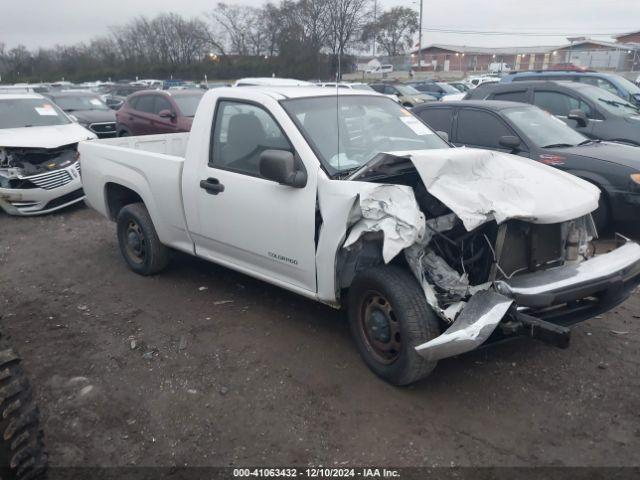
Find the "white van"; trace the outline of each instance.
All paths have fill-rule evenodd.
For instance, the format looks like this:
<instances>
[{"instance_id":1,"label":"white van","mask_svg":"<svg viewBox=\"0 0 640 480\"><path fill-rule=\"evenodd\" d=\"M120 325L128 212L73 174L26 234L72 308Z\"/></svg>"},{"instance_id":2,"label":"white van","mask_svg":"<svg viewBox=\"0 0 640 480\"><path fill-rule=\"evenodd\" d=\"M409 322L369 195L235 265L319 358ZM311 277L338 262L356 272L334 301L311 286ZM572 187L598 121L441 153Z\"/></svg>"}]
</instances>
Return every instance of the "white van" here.
<instances>
[{"instance_id":1,"label":"white van","mask_svg":"<svg viewBox=\"0 0 640 480\"><path fill-rule=\"evenodd\" d=\"M365 71L365 73L370 74L378 74L391 73L395 70L394 69L393 65L387 64L382 64L384 65L379 65Z\"/></svg>"}]
</instances>

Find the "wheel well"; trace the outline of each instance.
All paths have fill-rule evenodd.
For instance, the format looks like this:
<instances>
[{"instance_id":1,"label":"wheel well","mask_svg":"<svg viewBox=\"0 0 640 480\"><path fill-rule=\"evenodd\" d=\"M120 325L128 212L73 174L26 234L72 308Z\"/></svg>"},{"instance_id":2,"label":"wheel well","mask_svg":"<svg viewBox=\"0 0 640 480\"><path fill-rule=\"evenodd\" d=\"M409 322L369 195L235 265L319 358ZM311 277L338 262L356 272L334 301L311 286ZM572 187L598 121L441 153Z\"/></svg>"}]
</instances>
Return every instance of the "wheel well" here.
<instances>
[{"instance_id":1,"label":"wheel well","mask_svg":"<svg viewBox=\"0 0 640 480\"><path fill-rule=\"evenodd\" d=\"M109 216L112 220L116 219L121 209L127 205L135 203L144 203L141 197L134 191L121 185L113 183L108 183L105 187L105 193Z\"/></svg>"}]
</instances>

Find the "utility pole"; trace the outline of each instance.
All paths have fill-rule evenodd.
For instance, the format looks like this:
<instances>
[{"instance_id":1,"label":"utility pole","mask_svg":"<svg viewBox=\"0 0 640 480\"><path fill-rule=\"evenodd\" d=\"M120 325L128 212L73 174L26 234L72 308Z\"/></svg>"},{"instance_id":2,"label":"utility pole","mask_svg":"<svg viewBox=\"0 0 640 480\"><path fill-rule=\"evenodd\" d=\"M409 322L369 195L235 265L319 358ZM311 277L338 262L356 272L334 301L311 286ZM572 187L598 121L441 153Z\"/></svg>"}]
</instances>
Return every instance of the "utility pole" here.
<instances>
[{"instance_id":1,"label":"utility pole","mask_svg":"<svg viewBox=\"0 0 640 480\"><path fill-rule=\"evenodd\" d=\"M422 50L423 46L422 44L423 36L423 32L422 28L423 24L423 0L420 0L420 4L419 25L419 39L418 62L418 70L421 71L422 67Z\"/></svg>"},{"instance_id":2,"label":"utility pole","mask_svg":"<svg viewBox=\"0 0 640 480\"><path fill-rule=\"evenodd\" d=\"M373 38L373 55L374 59L377 55L377 51L376 53L377 47L377 38L376 40L377 35L377 31L374 30ZM373 26L374 24L374 29L377 24L377 0L374 0L374 21Z\"/></svg>"}]
</instances>

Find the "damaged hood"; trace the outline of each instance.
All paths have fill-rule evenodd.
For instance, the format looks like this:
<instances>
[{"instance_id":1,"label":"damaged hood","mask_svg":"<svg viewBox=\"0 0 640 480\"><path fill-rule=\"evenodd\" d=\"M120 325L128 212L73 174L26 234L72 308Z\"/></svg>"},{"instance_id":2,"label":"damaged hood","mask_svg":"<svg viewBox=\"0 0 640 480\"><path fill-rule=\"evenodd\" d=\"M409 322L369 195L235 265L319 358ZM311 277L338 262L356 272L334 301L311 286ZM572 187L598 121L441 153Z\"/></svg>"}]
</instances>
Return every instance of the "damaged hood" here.
<instances>
[{"instance_id":1,"label":"damaged hood","mask_svg":"<svg viewBox=\"0 0 640 480\"><path fill-rule=\"evenodd\" d=\"M572 175L542 164L514 155L492 151L464 148L452 149L393 152L392 155L409 156L428 192L452 210L460 218L468 232L493 219L499 224L509 219L518 219L541 224L559 223L583 216L597 209L600 192L595 186Z\"/></svg>"},{"instance_id":2,"label":"damaged hood","mask_svg":"<svg viewBox=\"0 0 640 480\"><path fill-rule=\"evenodd\" d=\"M67 145L74 144L84 140L95 139L97 136L80 125L75 123L71 123L66 125L36 127L9 129L0 129L0 147L17 148L37 148L52 149Z\"/></svg>"}]
</instances>

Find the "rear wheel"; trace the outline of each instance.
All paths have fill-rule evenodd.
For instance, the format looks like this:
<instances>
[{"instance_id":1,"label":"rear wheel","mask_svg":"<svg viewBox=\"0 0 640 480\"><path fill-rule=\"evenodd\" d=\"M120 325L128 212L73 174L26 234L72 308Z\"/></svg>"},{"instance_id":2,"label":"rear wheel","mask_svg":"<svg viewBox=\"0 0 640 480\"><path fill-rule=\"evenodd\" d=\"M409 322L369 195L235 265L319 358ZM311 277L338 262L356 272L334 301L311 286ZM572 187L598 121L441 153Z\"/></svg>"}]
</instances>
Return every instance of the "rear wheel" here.
<instances>
[{"instance_id":1,"label":"rear wheel","mask_svg":"<svg viewBox=\"0 0 640 480\"><path fill-rule=\"evenodd\" d=\"M8 480L44 479L46 475L47 461L47 455L44 448L43 435L40 427L39 412L33 400L32 392L19 358L4 339L0 339L0 479Z\"/></svg>"},{"instance_id":2,"label":"rear wheel","mask_svg":"<svg viewBox=\"0 0 640 480\"><path fill-rule=\"evenodd\" d=\"M381 266L363 272L355 278L349 292L349 319L352 335L362 357L369 368L380 377L394 385L408 385L424 378L434 369L437 363L429 361L416 353L414 348L440 335L439 321L427 303L423 292L416 280L408 271L395 266Z\"/></svg>"},{"instance_id":3,"label":"rear wheel","mask_svg":"<svg viewBox=\"0 0 640 480\"><path fill-rule=\"evenodd\" d=\"M123 129L118 132L118 137L126 137L131 136L130 132L127 132L129 131Z\"/></svg>"},{"instance_id":4,"label":"rear wheel","mask_svg":"<svg viewBox=\"0 0 640 480\"><path fill-rule=\"evenodd\" d=\"M141 275L153 275L163 270L169 262L169 249L164 245L160 241L150 216L143 203L135 203L123 207L117 215L117 231L120 250L130 268L135 272Z\"/></svg>"}]
</instances>

